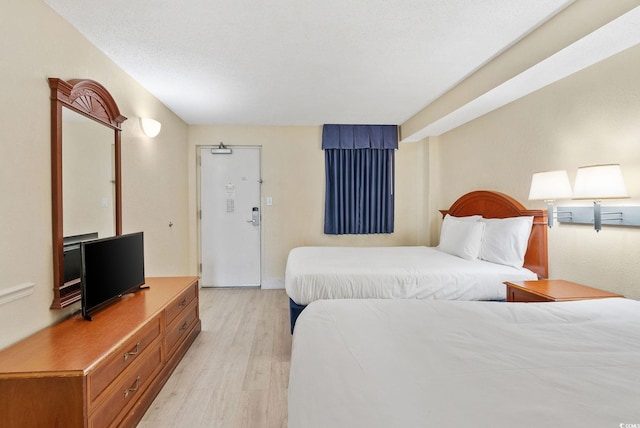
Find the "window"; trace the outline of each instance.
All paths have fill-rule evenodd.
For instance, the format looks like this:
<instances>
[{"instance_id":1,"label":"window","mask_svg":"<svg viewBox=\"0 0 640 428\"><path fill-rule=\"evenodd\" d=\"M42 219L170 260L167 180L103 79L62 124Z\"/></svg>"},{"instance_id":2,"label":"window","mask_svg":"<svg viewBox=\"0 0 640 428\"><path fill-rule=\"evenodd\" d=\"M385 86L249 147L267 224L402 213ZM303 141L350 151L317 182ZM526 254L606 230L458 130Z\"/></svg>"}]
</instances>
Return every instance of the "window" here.
<instances>
[{"instance_id":1,"label":"window","mask_svg":"<svg viewBox=\"0 0 640 428\"><path fill-rule=\"evenodd\" d=\"M324 125L322 147L325 152L325 170L326 180L324 233L329 234L359 234L392 233L394 228L394 157L398 142L396 125Z\"/></svg>"}]
</instances>

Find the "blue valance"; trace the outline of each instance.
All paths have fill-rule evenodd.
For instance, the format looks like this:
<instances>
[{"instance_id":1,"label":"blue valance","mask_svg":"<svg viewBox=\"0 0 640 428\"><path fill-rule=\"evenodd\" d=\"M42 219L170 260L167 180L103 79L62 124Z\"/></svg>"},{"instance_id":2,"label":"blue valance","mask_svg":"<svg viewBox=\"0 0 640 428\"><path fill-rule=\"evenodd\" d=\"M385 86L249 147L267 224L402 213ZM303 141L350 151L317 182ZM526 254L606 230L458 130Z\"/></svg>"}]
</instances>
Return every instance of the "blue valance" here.
<instances>
[{"instance_id":1,"label":"blue valance","mask_svg":"<svg viewBox=\"0 0 640 428\"><path fill-rule=\"evenodd\" d=\"M397 125L344 125L326 124L323 127L322 144L322 149L398 149L398 134Z\"/></svg>"}]
</instances>

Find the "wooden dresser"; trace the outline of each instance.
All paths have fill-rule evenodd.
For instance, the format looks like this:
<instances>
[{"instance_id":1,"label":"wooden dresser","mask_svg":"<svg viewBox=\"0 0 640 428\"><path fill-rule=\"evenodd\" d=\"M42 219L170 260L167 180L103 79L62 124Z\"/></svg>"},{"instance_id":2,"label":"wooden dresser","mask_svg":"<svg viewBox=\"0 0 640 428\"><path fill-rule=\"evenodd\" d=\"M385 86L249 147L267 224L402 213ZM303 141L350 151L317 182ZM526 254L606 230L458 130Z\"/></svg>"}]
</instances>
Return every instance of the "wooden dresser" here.
<instances>
[{"instance_id":1,"label":"wooden dresser","mask_svg":"<svg viewBox=\"0 0 640 428\"><path fill-rule=\"evenodd\" d=\"M92 321L86 321L79 314L38 332L0 352L0 427L84 427L135 426L201 330L199 310L197 277L163 277L145 279L149 288L125 296L119 301L95 314Z\"/></svg>"}]
</instances>

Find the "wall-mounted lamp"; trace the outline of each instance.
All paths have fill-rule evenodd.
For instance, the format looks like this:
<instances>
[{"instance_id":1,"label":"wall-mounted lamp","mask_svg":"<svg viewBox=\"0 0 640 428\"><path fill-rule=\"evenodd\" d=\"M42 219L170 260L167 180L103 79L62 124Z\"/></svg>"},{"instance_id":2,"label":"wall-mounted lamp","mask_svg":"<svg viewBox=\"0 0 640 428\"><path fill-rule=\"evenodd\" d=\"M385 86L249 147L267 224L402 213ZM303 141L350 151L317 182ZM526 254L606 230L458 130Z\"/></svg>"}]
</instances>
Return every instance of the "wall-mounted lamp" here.
<instances>
[{"instance_id":1,"label":"wall-mounted lamp","mask_svg":"<svg viewBox=\"0 0 640 428\"><path fill-rule=\"evenodd\" d=\"M149 118L140 118L140 124L144 134L148 137L152 138L156 137L159 133L161 129L161 124L159 121Z\"/></svg>"},{"instance_id":2,"label":"wall-mounted lamp","mask_svg":"<svg viewBox=\"0 0 640 428\"><path fill-rule=\"evenodd\" d=\"M554 214L553 207L554 201L561 199L567 199L571 197L572 193L568 175L566 170L558 170L554 171L550 171L534 173L532 177L529 196L528 200L544 200L547 206L548 216L548 227L552 227Z\"/></svg>"},{"instance_id":3,"label":"wall-mounted lamp","mask_svg":"<svg viewBox=\"0 0 640 428\"><path fill-rule=\"evenodd\" d=\"M622 175L621 169L619 164L604 164L579 167L577 173L574 188L573 199L594 199L594 204L593 217L594 227L597 232L601 231L602 222L601 199L620 199L629 197ZM618 215L621 221L623 213L619 211L614 213L604 213Z\"/></svg>"}]
</instances>

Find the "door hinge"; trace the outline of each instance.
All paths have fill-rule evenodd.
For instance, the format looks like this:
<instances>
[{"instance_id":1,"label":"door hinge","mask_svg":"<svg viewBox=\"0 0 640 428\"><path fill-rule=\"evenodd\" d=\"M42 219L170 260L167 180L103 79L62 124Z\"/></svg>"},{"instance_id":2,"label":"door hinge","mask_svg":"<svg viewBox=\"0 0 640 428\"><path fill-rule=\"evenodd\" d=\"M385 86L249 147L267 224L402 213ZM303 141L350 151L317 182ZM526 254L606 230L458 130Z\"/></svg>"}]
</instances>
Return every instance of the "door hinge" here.
<instances>
[{"instance_id":1,"label":"door hinge","mask_svg":"<svg viewBox=\"0 0 640 428\"><path fill-rule=\"evenodd\" d=\"M198 217L201 221L202 217L202 210L199 210L198 213Z\"/></svg>"},{"instance_id":2,"label":"door hinge","mask_svg":"<svg viewBox=\"0 0 640 428\"><path fill-rule=\"evenodd\" d=\"M199 266L199 272L201 275L202 271L202 263L200 263Z\"/></svg>"}]
</instances>

